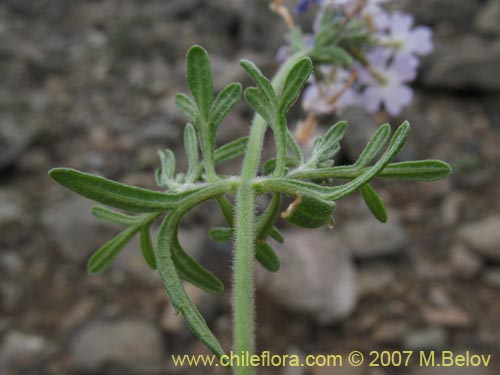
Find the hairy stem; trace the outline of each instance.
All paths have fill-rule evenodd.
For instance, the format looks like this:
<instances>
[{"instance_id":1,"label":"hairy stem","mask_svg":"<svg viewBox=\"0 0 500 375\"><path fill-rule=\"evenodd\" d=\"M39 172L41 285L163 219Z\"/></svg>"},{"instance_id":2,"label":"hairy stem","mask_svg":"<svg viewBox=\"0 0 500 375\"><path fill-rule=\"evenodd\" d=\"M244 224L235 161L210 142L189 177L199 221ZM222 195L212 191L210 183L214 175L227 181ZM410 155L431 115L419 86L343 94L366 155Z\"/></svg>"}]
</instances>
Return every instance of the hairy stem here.
<instances>
[{"instance_id":1,"label":"hairy stem","mask_svg":"<svg viewBox=\"0 0 500 375\"><path fill-rule=\"evenodd\" d=\"M255 348L254 331L254 280L253 276L254 264L254 229L255 217L254 210L255 194L253 189L249 183L243 182L238 191L237 195L236 222L236 250L234 268L234 290L235 296L233 316L234 320L234 352L237 356L243 353L253 353ZM250 367L234 367L234 373L238 375L252 375L254 370Z\"/></svg>"},{"instance_id":2,"label":"hairy stem","mask_svg":"<svg viewBox=\"0 0 500 375\"><path fill-rule=\"evenodd\" d=\"M241 184L238 189L236 199L234 281L233 324L234 344L233 351L239 356L243 352L252 355L255 347L254 326L255 305L254 300L254 277L255 225L255 192L251 182L257 174L267 125L265 121L260 115L256 115L253 120L246 153L241 174ZM299 59L307 53L299 53L289 58L282 66L272 81L274 89L279 92L289 71ZM234 375L252 375L254 372L252 367L234 367Z\"/></svg>"}]
</instances>

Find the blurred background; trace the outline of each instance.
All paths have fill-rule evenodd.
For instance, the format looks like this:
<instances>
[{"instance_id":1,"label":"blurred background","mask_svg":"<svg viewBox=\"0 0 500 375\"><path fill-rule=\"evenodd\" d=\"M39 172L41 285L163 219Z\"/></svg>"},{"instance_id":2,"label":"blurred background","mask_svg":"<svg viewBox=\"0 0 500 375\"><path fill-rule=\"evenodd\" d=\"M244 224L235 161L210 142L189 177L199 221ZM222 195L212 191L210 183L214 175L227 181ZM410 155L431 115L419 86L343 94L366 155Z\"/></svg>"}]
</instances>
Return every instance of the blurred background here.
<instances>
[{"instance_id":1,"label":"blurred background","mask_svg":"<svg viewBox=\"0 0 500 375\"><path fill-rule=\"evenodd\" d=\"M178 170L185 170L181 140L185 118L176 110L172 99L177 91L187 92L183 57L191 44L200 43L210 52L217 89L234 80L250 84L237 59L250 57L270 75L276 70L275 53L283 43L283 21L269 11L267 0L171 0L167 1L97 0L2 0L0 4L0 374L224 374L223 369L174 368L169 354L206 353L171 307L158 276L147 268L141 257L137 241L133 241L103 275L88 277L84 266L90 254L119 232L119 228L98 221L88 213L92 203L57 186L46 174L55 165L75 168L138 186L154 188L153 170L158 166L156 149L171 147L178 156ZM334 230L301 231L280 222L287 242L278 248L283 268L275 275L257 271L258 349L283 354L340 354L355 350L449 350L494 355L489 368L339 368L261 369L259 374L374 374L500 374L500 174L500 2L496 0L410 0L394 2L395 6L413 13L418 23L434 27L436 51L422 63L415 102L398 118L389 119L383 114L372 117L355 108L342 115L350 121L339 163L353 162L376 125L389 120L394 127L406 118L413 124L412 134L399 159L438 158L450 162L455 171L448 180L424 184L381 181L375 183L389 210L389 224L378 224L356 194L339 203ZM189 293L226 349L231 347L231 247L209 241L207 229L223 222L215 206L209 202L196 208L185 220L180 239L186 248L226 282L226 293L213 297L187 285ZM242 102L226 120L219 134L220 144L247 133L251 112ZM304 115L296 105L289 123L294 124ZM221 166L220 172L234 173L239 164ZM311 22L311 14L301 17L305 25ZM336 119L322 118L325 128Z\"/></svg>"}]
</instances>

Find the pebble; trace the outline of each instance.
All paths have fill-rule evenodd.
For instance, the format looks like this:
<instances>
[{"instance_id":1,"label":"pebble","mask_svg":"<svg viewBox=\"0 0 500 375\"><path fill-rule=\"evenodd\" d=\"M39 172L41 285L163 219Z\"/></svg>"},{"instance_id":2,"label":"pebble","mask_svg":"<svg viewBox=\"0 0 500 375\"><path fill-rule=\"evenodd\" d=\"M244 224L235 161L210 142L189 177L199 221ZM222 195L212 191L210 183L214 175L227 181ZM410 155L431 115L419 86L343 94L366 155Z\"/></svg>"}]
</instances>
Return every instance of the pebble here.
<instances>
[{"instance_id":1,"label":"pebble","mask_svg":"<svg viewBox=\"0 0 500 375\"><path fill-rule=\"evenodd\" d=\"M463 226L458 233L458 238L464 242L470 249L474 250L485 257L493 260L500 261L500 216L491 216L480 221Z\"/></svg>"},{"instance_id":2,"label":"pebble","mask_svg":"<svg viewBox=\"0 0 500 375\"><path fill-rule=\"evenodd\" d=\"M285 235L285 243L276 249L281 261L281 270L276 273L269 273L260 268L258 274L258 284L263 291L284 306L292 310L308 313L319 324L329 324L343 319L351 313L356 305L358 294L358 286L356 272L351 257L344 244L335 237L335 233L325 231L312 231L296 230Z\"/></svg>"},{"instance_id":3,"label":"pebble","mask_svg":"<svg viewBox=\"0 0 500 375\"><path fill-rule=\"evenodd\" d=\"M117 321L106 321L92 322L81 329L72 340L70 347L71 359L80 370L90 372L98 372L105 366L113 366L129 374L154 374L166 363L167 359L163 345L164 345L160 330L149 322L135 319L124 319Z\"/></svg>"},{"instance_id":4,"label":"pebble","mask_svg":"<svg viewBox=\"0 0 500 375\"><path fill-rule=\"evenodd\" d=\"M410 332L404 337L403 342L404 342L403 347L407 350L437 350L446 348L448 340L447 334L444 328L438 327L433 327L429 328L416 330Z\"/></svg>"},{"instance_id":5,"label":"pebble","mask_svg":"<svg viewBox=\"0 0 500 375\"><path fill-rule=\"evenodd\" d=\"M381 223L371 218L363 221L348 223L343 229L340 235L356 259L367 259L382 256L386 256L397 255L406 249L410 243L405 229L400 225L396 223Z\"/></svg>"},{"instance_id":6,"label":"pebble","mask_svg":"<svg viewBox=\"0 0 500 375\"><path fill-rule=\"evenodd\" d=\"M454 273L458 278L469 279L474 277L479 274L483 266L483 260L475 253L467 249L464 245L460 244L454 244L450 250L451 254L450 262Z\"/></svg>"}]
</instances>

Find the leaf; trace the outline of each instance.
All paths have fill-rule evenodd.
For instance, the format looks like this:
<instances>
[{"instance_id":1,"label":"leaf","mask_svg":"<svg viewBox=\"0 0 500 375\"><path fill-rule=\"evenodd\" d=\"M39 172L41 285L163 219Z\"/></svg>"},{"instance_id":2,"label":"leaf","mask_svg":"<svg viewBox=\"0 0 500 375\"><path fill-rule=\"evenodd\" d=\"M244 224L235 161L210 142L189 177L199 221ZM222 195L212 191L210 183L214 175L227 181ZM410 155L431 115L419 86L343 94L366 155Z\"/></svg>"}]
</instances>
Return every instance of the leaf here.
<instances>
[{"instance_id":1,"label":"leaf","mask_svg":"<svg viewBox=\"0 0 500 375\"><path fill-rule=\"evenodd\" d=\"M384 124L378 128L359 157L357 161L352 165L355 167L365 167L373 160L383 147L389 138L390 137L391 129L389 124Z\"/></svg>"},{"instance_id":2,"label":"leaf","mask_svg":"<svg viewBox=\"0 0 500 375\"><path fill-rule=\"evenodd\" d=\"M318 64L326 64L339 65L345 68L349 68L353 64L354 60L348 52L342 48L330 45L331 46L323 46L314 48L310 56L313 61Z\"/></svg>"},{"instance_id":3,"label":"leaf","mask_svg":"<svg viewBox=\"0 0 500 375\"><path fill-rule=\"evenodd\" d=\"M291 132L287 127L287 145L288 149L292 152L293 156L297 161L298 159L301 165L304 161L304 157L302 151L295 138Z\"/></svg>"},{"instance_id":4,"label":"leaf","mask_svg":"<svg viewBox=\"0 0 500 375\"><path fill-rule=\"evenodd\" d=\"M214 91L209 57L207 51L200 46L196 45L189 49L186 59L188 84L197 106L199 114L203 119L208 120L213 99Z\"/></svg>"},{"instance_id":5,"label":"leaf","mask_svg":"<svg viewBox=\"0 0 500 375\"><path fill-rule=\"evenodd\" d=\"M230 84L221 91L216 98L211 107L210 114L210 122L212 126L216 128L222 121L228 113L237 103L241 99L242 88L241 84L237 83Z\"/></svg>"},{"instance_id":6,"label":"leaf","mask_svg":"<svg viewBox=\"0 0 500 375\"><path fill-rule=\"evenodd\" d=\"M333 224L332 215L336 206L335 202L325 200L309 194L301 194L297 193L297 197L282 214L282 218L297 226L305 228L318 228L328 224Z\"/></svg>"},{"instance_id":7,"label":"leaf","mask_svg":"<svg viewBox=\"0 0 500 375\"><path fill-rule=\"evenodd\" d=\"M216 149L214 155L215 163L218 164L242 156L245 152L247 147L248 141L248 137L244 137L237 139L226 144Z\"/></svg>"},{"instance_id":8,"label":"leaf","mask_svg":"<svg viewBox=\"0 0 500 375\"><path fill-rule=\"evenodd\" d=\"M280 97L279 112L285 113L293 103L297 100L303 89L313 70L312 60L308 57L304 57L297 62L290 70L286 78Z\"/></svg>"},{"instance_id":9,"label":"leaf","mask_svg":"<svg viewBox=\"0 0 500 375\"><path fill-rule=\"evenodd\" d=\"M195 178L194 174L198 166L199 162L199 157L198 142L195 127L189 122L184 129L184 146L188 163L188 167L187 178L191 183L194 177Z\"/></svg>"},{"instance_id":10,"label":"leaf","mask_svg":"<svg viewBox=\"0 0 500 375\"><path fill-rule=\"evenodd\" d=\"M146 262L150 267L150 268L154 270L157 268L156 264L156 260L151 240L150 234L150 230L149 225L143 225L140 230L140 239L141 251L144 258Z\"/></svg>"},{"instance_id":11,"label":"leaf","mask_svg":"<svg viewBox=\"0 0 500 375\"><path fill-rule=\"evenodd\" d=\"M224 292L224 285L220 280L189 255L185 251L180 244L177 237L177 230L171 240L171 255L180 277L188 282L209 293L214 294L218 294Z\"/></svg>"},{"instance_id":12,"label":"leaf","mask_svg":"<svg viewBox=\"0 0 500 375\"><path fill-rule=\"evenodd\" d=\"M61 185L85 197L96 201L106 205L134 212L158 212L167 210L173 208L184 199L200 189L200 188L180 193L171 194L159 192L127 185L72 169L66 168L55 168L49 171L49 175L57 182Z\"/></svg>"},{"instance_id":13,"label":"leaf","mask_svg":"<svg viewBox=\"0 0 500 375\"><path fill-rule=\"evenodd\" d=\"M172 151L167 149L163 151L159 150L157 152L161 162L161 167L159 171L159 182L162 184L159 186L167 187L174 178L175 168L176 167L175 156Z\"/></svg>"},{"instance_id":14,"label":"leaf","mask_svg":"<svg viewBox=\"0 0 500 375\"><path fill-rule=\"evenodd\" d=\"M351 193L367 183L375 177L391 162L401 149L406 142L410 131L410 126L408 122L405 122L401 125L400 125L394 134L386 151L374 166L370 168L360 176L348 183L338 187L332 188L332 193L327 195L327 199L337 200Z\"/></svg>"},{"instance_id":15,"label":"leaf","mask_svg":"<svg viewBox=\"0 0 500 375\"><path fill-rule=\"evenodd\" d=\"M370 210L377 220L384 223L387 222L388 217L383 203L380 198L376 192L370 184L367 184L359 188L365 202Z\"/></svg>"},{"instance_id":16,"label":"leaf","mask_svg":"<svg viewBox=\"0 0 500 375\"><path fill-rule=\"evenodd\" d=\"M198 113L197 109L193 100L186 95L181 93L178 93L175 97L175 103L178 109L190 119L190 120L195 121L197 117Z\"/></svg>"},{"instance_id":17,"label":"leaf","mask_svg":"<svg viewBox=\"0 0 500 375\"><path fill-rule=\"evenodd\" d=\"M256 252L255 256L259 263L267 270L271 272L277 272L280 268L280 262L279 258L270 245L266 243L256 243Z\"/></svg>"},{"instance_id":18,"label":"leaf","mask_svg":"<svg viewBox=\"0 0 500 375\"><path fill-rule=\"evenodd\" d=\"M316 167L321 166L320 164L330 160L340 149L339 143L341 139L342 139L347 128L347 122L341 121L331 127L325 134L325 135L315 140L312 153L308 162L308 166L312 167Z\"/></svg>"},{"instance_id":19,"label":"leaf","mask_svg":"<svg viewBox=\"0 0 500 375\"><path fill-rule=\"evenodd\" d=\"M207 346L218 357L222 356L224 352L218 340L210 330L204 319L198 310L188 297L183 287L172 258L172 250L171 246L172 236L176 233L178 224L177 220L172 220L173 215L168 215L164 220L160 227L157 239L156 253L157 257L158 269L168 295L176 311L182 313L188 325L197 338Z\"/></svg>"},{"instance_id":20,"label":"leaf","mask_svg":"<svg viewBox=\"0 0 500 375\"><path fill-rule=\"evenodd\" d=\"M137 222L138 218L133 216L111 210L107 208L99 206L94 206L91 208L91 212L95 217L108 222L124 225L131 225Z\"/></svg>"},{"instance_id":21,"label":"leaf","mask_svg":"<svg viewBox=\"0 0 500 375\"><path fill-rule=\"evenodd\" d=\"M138 225L129 227L104 245L92 255L87 264L87 270L89 274L94 275L100 274L102 272L107 268L118 254L133 237L138 232L140 227Z\"/></svg>"},{"instance_id":22,"label":"leaf","mask_svg":"<svg viewBox=\"0 0 500 375\"><path fill-rule=\"evenodd\" d=\"M271 237L276 241L281 244L284 243L284 238L280 231L275 227L273 227L270 232L269 235Z\"/></svg>"},{"instance_id":23,"label":"leaf","mask_svg":"<svg viewBox=\"0 0 500 375\"><path fill-rule=\"evenodd\" d=\"M254 87L248 87L244 93L244 98L246 102L250 105L250 107L269 123L273 122L273 110L266 104L266 100L264 99L262 94L260 90Z\"/></svg>"},{"instance_id":24,"label":"leaf","mask_svg":"<svg viewBox=\"0 0 500 375\"><path fill-rule=\"evenodd\" d=\"M264 174L268 175L273 173L276 167L276 162L277 162L275 158L273 158L268 160L263 164L262 169L264 173ZM291 157L287 157L285 163L286 167L297 167L299 166L299 162L295 159Z\"/></svg>"},{"instance_id":25,"label":"leaf","mask_svg":"<svg viewBox=\"0 0 500 375\"><path fill-rule=\"evenodd\" d=\"M281 198L280 194L274 194L269 205L262 215L257 218L256 229L256 239L261 242L266 240L273 228L275 223L278 216L281 203Z\"/></svg>"},{"instance_id":26,"label":"leaf","mask_svg":"<svg viewBox=\"0 0 500 375\"><path fill-rule=\"evenodd\" d=\"M209 235L212 240L216 242L226 242L231 240L232 238L232 234L233 232L231 228L223 227L214 227L209 230Z\"/></svg>"},{"instance_id":27,"label":"leaf","mask_svg":"<svg viewBox=\"0 0 500 375\"><path fill-rule=\"evenodd\" d=\"M233 204L224 196L220 196L216 197L217 202L226 221L228 225L232 227L234 222L234 211Z\"/></svg>"},{"instance_id":28,"label":"leaf","mask_svg":"<svg viewBox=\"0 0 500 375\"><path fill-rule=\"evenodd\" d=\"M240 65L245 69L257 86L262 93L265 100L264 104L274 111L275 111L278 106L278 100L275 92L270 81L265 77L257 66L253 62L244 59L240 61Z\"/></svg>"},{"instance_id":29,"label":"leaf","mask_svg":"<svg viewBox=\"0 0 500 375\"><path fill-rule=\"evenodd\" d=\"M419 161L413 161L394 163L390 164L381 172L380 177L401 179L403 180L420 181L425 182L438 180L446 177L451 174L451 167L445 162L437 160L423 160Z\"/></svg>"}]
</instances>

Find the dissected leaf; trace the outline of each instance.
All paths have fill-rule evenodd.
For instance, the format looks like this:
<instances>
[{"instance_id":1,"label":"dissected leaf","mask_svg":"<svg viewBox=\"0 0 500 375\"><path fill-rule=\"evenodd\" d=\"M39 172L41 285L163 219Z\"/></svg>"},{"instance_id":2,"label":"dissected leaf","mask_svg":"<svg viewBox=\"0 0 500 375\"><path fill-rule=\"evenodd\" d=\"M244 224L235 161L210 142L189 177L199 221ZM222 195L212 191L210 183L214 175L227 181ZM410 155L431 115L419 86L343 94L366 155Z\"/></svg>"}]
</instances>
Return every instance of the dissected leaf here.
<instances>
[{"instance_id":1,"label":"dissected leaf","mask_svg":"<svg viewBox=\"0 0 500 375\"><path fill-rule=\"evenodd\" d=\"M270 81L265 77L257 66L253 62L244 59L240 61L240 65L245 69L252 79L255 82L265 101L263 104L267 106L274 112L278 106L278 100L276 94L272 85Z\"/></svg>"},{"instance_id":2,"label":"dissected leaf","mask_svg":"<svg viewBox=\"0 0 500 375\"><path fill-rule=\"evenodd\" d=\"M315 48L311 54L311 58L315 63L320 64L328 64L339 65L345 68L349 68L353 64L354 60L348 52L342 48L335 46L332 45L328 46L324 46Z\"/></svg>"},{"instance_id":3,"label":"dissected leaf","mask_svg":"<svg viewBox=\"0 0 500 375\"><path fill-rule=\"evenodd\" d=\"M135 235L139 231L140 227L136 225L137 226L132 226L126 229L103 246L92 255L87 264L87 270L89 274L94 275L100 274L102 272L108 267L119 253Z\"/></svg>"},{"instance_id":4,"label":"dissected leaf","mask_svg":"<svg viewBox=\"0 0 500 375\"><path fill-rule=\"evenodd\" d=\"M389 124L384 124L378 128L362 152L358 159L353 166L356 167L364 167L368 165L377 155L381 150L389 138L391 133L391 129Z\"/></svg>"},{"instance_id":5,"label":"dissected leaf","mask_svg":"<svg viewBox=\"0 0 500 375\"><path fill-rule=\"evenodd\" d=\"M304 57L297 62L288 73L280 97L279 112L286 112L291 105L296 101L313 70L313 66L310 57Z\"/></svg>"},{"instance_id":6,"label":"dissected leaf","mask_svg":"<svg viewBox=\"0 0 500 375\"><path fill-rule=\"evenodd\" d=\"M189 182L193 182L194 175L199 164L199 159L198 142L195 128L191 123L187 123L184 132L184 146L188 163L188 167L187 178Z\"/></svg>"},{"instance_id":7,"label":"dissected leaf","mask_svg":"<svg viewBox=\"0 0 500 375\"><path fill-rule=\"evenodd\" d=\"M160 183L160 186L167 187L173 181L174 177L175 169L176 165L174 153L169 149L163 151L159 150L157 152L161 162L161 167L158 173L159 173L158 179Z\"/></svg>"},{"instance_id":8,"label":"dissected leaf","mask_svg":"<svg viewBox=\"0 0 500 375\"><path fill-rule=\"evenodd\" d=\"M198 112L194 102L193 101L193 100L186 95L182 93L178 93L175 98L175 102L178 109L187 116L190 120L195 121L197 117Z\"/></svg>"},{"instance_id":9,"label":"dissected leaf","mask_svg":"<svg viewBox=\"0 0 500 375\"><path fill-rule=\"evenodd\" d=\"M228 161L241 156L245 153L247 147L248 141L248 137L244 137L237 139L226 144L216 149L214 155L215 163L219 164L223 162Z\"/></svg>"},{"instance_id":10,"label":"dissected leaf","mask_svg":"<svg viewBox=\"0 0 500 375\"><path fill-rule=\"evenodd\" d=\"M305 228L318 228L328 224L333 224L332 216L335 206L335 202L326 200L307 194L297 194L296 198L282 214L282 218L295 225Z\"/></svg>"},{"instance_id":11,"label":"dissected leaf","mask_svg":"<svg viewBox=\"0 0 500 375\"><path fill-rule=\"evenodd\" d=\"M262 91L257 88L253 87L249 87L245 90L244 95L245 100L250 106L250 107L269 123L273 122L273 109L268 106L266 100L263 98Z\"/></svg>"},{"instance_id":12,"label":"dissected leaf","mask_svg":"<svg viewBox=\"0 0 500 375\"><path fill-rule=\"evenodd\" d=\"M377 220L384 223L387 222L388 217L383 203L380 198L376 192L370 184L367 184L359 188L365 202L370 210Z\"/></svg>"},{"instance_id":13,"label":"dissected leaf","mask_svg":"<svg viewBox=\"0 0 500 375\"><path fill-rule=\"evenodd\" d=\"M264 173L264 174L268 175L272 174L275 170L276 166L276 160L277 159L273 158L268 160L263 164L262 169ZM298 167L299 165L299 161L294 158L290 157L287 157L286 160L285 165L290 168L293 167Z\"/></svg>"},{"instance_id":14,"label":"dissected leaf","mask_svg":"<svg viewBox=\"0 0 500 375\"><path fill-rule=\"evenodd\" d=\"M223 227L214 227L209 230L209 235L212 240L216 242L227 242L231 240L232 238L233 232L231 228Z\"/></svg>"},{"instance_id":15,"label":"dissected leaf","mask_svg":"<svg viewBox=\"0 0 500 375\"><path fill-rule=\"evenodd\" d=\"M270 245L266 243L256 243L255 256L258 262L267 270L271 272L277 272L280 267L280 262L279 258Z\"/></svg>"},{"instance_id":16,"label":"dissected leaf","mask_svg":"<svg viewBox=\"0 0 500 375\"><path fill-rule=\"evenodd\" d=\"M195 101L199 114L204 120L208 120L213 99L214 91L209 56L205 49L200 46L196 45L189 49L186 59L187 71L187 78L190 89Z\"/></svg>"},{"instance_id":17,"label":"dissected leaf","mask_svg":"<svg viewBox=\"0 0 500 375\"><path fill-rule=\"evenodd\" d=\"M109 206L135 212L158 212L167 210L173 208L181 201L196 191L200 190L200 188L180 193L170 194L130 186L101 177L89 174L72 169L66 168L56 168L49 171L50 176L57 182L63 186L85 197Z\"/></svg>"},{"instance_id":18,"label":"dissected leaf","mask_svg":"<svg viewBox=\"0 0 500 375\"><path fill-rule=\"evenodd\" d=\"M108 222L124 225L131 225L137 222L139 217L137 217L114 211L104 207L98 206L93 206L91 209L91 213L97 218L101 219Z\"/></svg>"},{"instance_id":19,"label":"dissected leaf","mask_svg":"<svg viewBox=\"0 0 500 375\"><path fill-rule=\"evenodd\" d=\"M168 295L176 311L182 313L187 323L197 338L209 348L218 357L222 356L224 352L218 340L210 330L205 320L186 294L179 277L172 256L172 241L177 230L178 222L172 219L175 215L168 215L161 225L158 233L156 251L158 269Z\"/></svg>"},{"instance_id":20,"label":"dissected leaf","mask_svg":"<svg viewBox=\"0 0 500 375\"><path fill-rule=\"evenodd\" d=\"M423 160L419 161L413 161L394 163L389 164L380 174L380 177L389 178L394 178L403 180L420 181L425 182L437 180L447 177L451 173L451 169L450 165L442 161L436 160Z\"/></svg>"},{"instance_id":21,"label":"dissected leaf","mask_svg":"<svg viewBox=\"0 0 500 375\"><path fill-rule=\"evenodd\" d=\"M212 126L217 127L222 121L227 114L236 104L241 98L242 88L241 84L237 83L232 83L223 89L218 95L216 99L213 103L210 112L210 122Z\"/></svg>"},{"instance_id":22,"label":"dissected leaf","mask_svg":"<svg viewBox=\"0 0 500 375\"><path fill-rule=\"evenodd\" d=\"M156 269L156 260L151 240L150 234L150 230L149 225L141 226L140 233L140 239L141 251L146 262L153 270Z\"/></svg>"}]
</instances>

